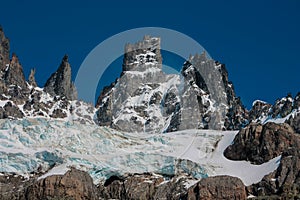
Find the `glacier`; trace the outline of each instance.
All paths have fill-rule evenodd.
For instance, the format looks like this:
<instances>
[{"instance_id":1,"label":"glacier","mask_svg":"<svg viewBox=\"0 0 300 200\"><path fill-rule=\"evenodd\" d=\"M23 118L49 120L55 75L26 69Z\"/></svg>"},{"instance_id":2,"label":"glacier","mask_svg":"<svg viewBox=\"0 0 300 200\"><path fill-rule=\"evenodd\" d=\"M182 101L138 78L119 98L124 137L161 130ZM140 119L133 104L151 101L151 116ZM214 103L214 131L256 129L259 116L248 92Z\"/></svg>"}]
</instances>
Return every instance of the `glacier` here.
<instances>
[{"instance_id":1,"label":"glacier","mask_svg":"<svg viewBox=\"0 0 300 200\"><path fill-rule=\"evenodd\" d=\"M127 173L139 173L150 172L170 176L184 173L198 179L204 178L209 176L226 175L238 177L247 185L259 182L265 175L277 169L280 161L280 156L273 159L268 162L261 165L254 165L246 161L233 161L229 160L223 156L224 149L232 143L237 131L193 130L187 130L168 133L130 133L118 131L107 127L101 127L91 124L82 124L76 121L70 121L36 117L16 120L0 119L0 173L13 173L22 175L28 177L35 172L42 172L43 174L39 179L56 174L63 174L72 167L86 171L90 174L96 184L103 182L112 175L121 175Z\"/></svg>"}]
</instances>

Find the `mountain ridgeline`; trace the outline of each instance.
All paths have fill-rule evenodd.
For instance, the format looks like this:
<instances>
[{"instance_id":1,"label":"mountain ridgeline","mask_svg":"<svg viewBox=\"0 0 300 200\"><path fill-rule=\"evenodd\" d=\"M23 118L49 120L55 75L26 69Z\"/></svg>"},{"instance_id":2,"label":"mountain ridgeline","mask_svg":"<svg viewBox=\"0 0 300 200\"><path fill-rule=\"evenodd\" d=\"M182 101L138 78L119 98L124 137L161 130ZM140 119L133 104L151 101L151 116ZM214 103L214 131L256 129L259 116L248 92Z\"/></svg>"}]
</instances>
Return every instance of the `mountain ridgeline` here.
<instances>
[{"instance_id":1,"label":"mountain ridgeline","mask_svg":"<svg viewBox=\"0 0 300 200\"><path fill-rule=\"evenodd\" d=\"M247 110L235 93L233 84L228 80L228 73L224 64L207 57L205 52L191 56L183 63L180 74L167 74L162 70L161 39L156 37L144 36L143 40L134 44L126 44L121 75L102 91L95 106L82 101L77 100L77 91L71 79L71 67L67 55L64 56L59 67L46 82L43 88L38 87L35 78L36 70L32 69L27 81L19 60L14 52L10 58L10 43L0 27L0 190L0 199L164 199L246 199L250 198L265 199L300 199L300 92L294 97L290 94L276 101L274 105L259 100L254 102L251 110ZM217 131L203 131L194 129L208 129ZM240 130L225 132L225 130Z\"/></svg>"},{"instance_id":2,"label":"mountain ridgeline","mask_svg":"<svg viewBox=\"0 0 300 200\"><path fill-rule=\"evenodd\" d=\"M207 57L205 52L192 56L184 63L180 74L165 74L162 69L161 38L145 36L142 41L132 44L126 44L121 76L109 86L105 87L101 93L95 106L77 100L77 91L71 79L71 66L68 60L68 56L64 56L59 67L46 82L43 88L38 88L35 79L35 70L32 69L27 82L22 67L16 54L13 53L11 59L9 42L2 29L0 30L0 99L4 102L0 106L0 118L17 118L30 117L65 118L77 120L83 123L95 123L101 126L109 126L115 129L127 132L153 132L157 133L191 129L239 130L251 121L261 121L272 118L282 117L299 132L299 115L289 115L299 107L299 93L294 99L290 96L277 101L274 106L257 100L250 111L245 108L240 99L235 93L233 84L228 79L228 73L224 65Z\"/></svg>"}]
</instances>

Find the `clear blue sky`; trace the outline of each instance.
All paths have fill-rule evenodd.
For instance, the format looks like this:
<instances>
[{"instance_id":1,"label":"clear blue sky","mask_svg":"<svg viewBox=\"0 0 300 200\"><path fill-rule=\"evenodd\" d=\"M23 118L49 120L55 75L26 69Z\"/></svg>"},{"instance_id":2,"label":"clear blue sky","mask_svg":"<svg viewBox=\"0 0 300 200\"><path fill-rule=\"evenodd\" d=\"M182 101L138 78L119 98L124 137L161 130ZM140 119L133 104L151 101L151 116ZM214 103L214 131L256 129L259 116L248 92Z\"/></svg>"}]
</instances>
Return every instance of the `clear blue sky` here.
<instances>
[{"instance_id":1,"label":"clear blue sky","mask_svg":"<svg viewBox=\"0 0 300 200\"><path fill-rule=\"evenodd\" d=\"M237 95L241 96L245 105L249 107L254 99L261 99L272 103L278 98L284 96L289 92L295 95L300 89L300 11L300 1L296 0L278 1L274 0L250 1L193 1L135 1L41 1L10 0L1 3L0 22L11 42L11 51L17 53L27 76L31 67L37 69L36 78L39 85L43 86L46 80L57 68L64 54L68 54L73 70L74 77L83 60L92 49L102 41L115 34L132 28L152 26L173 29L184 33L198 41L210 54L214 59L226 64L229 73L229 77L234 83ZM116 72L120 72L121 66L117 66ZM109 77L113 81L116 77Z\"/></svg>"}]
</instances>

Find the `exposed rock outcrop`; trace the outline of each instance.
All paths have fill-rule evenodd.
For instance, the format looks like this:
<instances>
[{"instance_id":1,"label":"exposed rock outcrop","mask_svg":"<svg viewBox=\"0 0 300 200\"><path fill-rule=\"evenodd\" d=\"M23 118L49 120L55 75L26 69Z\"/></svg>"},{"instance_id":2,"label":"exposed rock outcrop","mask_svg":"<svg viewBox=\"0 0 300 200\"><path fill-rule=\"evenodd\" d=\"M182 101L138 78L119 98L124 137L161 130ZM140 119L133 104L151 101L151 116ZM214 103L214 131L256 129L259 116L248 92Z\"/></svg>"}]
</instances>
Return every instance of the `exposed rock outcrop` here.
<instances>
[{"instance_id":1,"label":"exposed rock outcrop","mask_svg":"<svg viewBox=\"0 0 300 200\"><path fill-rule=\"evenodd\" d=\"M128 174L124 177L120 177L114 176L107 180L104 185L99 185L100 194L101 198L106 199L130 199L135 200L167 199L173 200L188 199L188 189L198 182L197 180L189 178L185 176L175 177L170 177L168 181L162 176L156 174L147 173L143 174Z\"/></svg>"},{"instance_id":2,"label":"exposed rock outcrop","mask_svg":"<svg viewBox=\"0 0 300 200\"><path fill-rule=\"evenodd\" d=\"M94 200L98 199L97 189L93 182L92 178L85 172L80 171L75 169L69 171L64 175L58 175L50 176L44 179L38 181L32 185L27 188L26 193L26 197L31 200L47 199L52 198L71 199L78 200L87 199Z\"/></svg>"},{"instance_id":3,"label":"exposed rock outcrop","mask_svg":"<svg viewBox=\"0 0 300 200\"><path fill-rule=\"evenodd\" d=\"M294 129L296 133L300 134L300 112L299 112L289 117L289 119L285 122L287 123Z\"/></svg>"},{"instance_id":4,"label":"exposed rock outcrop","mask_svg":"<svg viewBox=\"0 0 300 200\"><path fill-rule=\"evenodd\" d=\"M13 85L21 87L23 89L27 89L27 85L23 71L23 69L16 54L13 54L10 63L6 69L5 68L4 76L4 80L7 86Z\"/></svg>"},{"instance_id":5,"label":"exposed rock outcrop","mask_svg":"<svg viewBox=\"0 0 300 200\"><path fill-rule=\"evenodd\" d=\"M246 199L245 187L240 179L227 176L213 177L200 180L192 179L185 175L167 178L157 174L148 173L140 174L125 174L123 177L113 176L97 186L93 184L92 178L85 172L72 168L63 175L54 175L39 179L42 174L34 173L31 174L29 179L16 175L4 175L0 176L0 183L1 189L0 198L3 200L26 200L53 199L71 199L78 200L87 199L91 200L102 199L126 199L137 200L166 199L170 200L191 199Z\"/></svg>"},{"instance_id":6,"label":"exposed rock outcrop","mask_svg":"<svg viewBox=\"0 0 300 200\"><path fill-rule=\"evenodd\" d=\"M161 176L154 176L150 174L146 174L140 175L141 174L130 175L130 174L126 176L128 177L122 177L122 178L114 176L110 178L105 182L103 186L100 186L101 196L102 198L107 199L142 199L146 200L149 199L153 199L153 197L155 193L156 187L164 181L164 178Z\"/></svg>"},{"instance_id":7,"label":"exposed rock outcrop","mask_svg":"<svg viewBox=\"0 0 300 200\"><path fill-rule=\"evenodd\" d=\"M7 67L10 61L9 55L10 51L10 48L9 39L5 37L5 35L1 26L0 27L0 71L4 71Z\"/></svg>"},{"instance_id":8,"label":"exposed rock outcrop","mask_svg":"<svg viewBox=\"0 0 300 200\"><path fill-rule=\"evenodd\" d=\"M24 116L23 112L21 111L20 110L17 106L13 105L10 101L6 103L3 107L2 109L0 106L0 117L1 119L10 118L23 118Z\"/></svg>"},{"instance_id":9,"label":"exposed rock outcrop","mask_svg":"<svg viewBox=\"0 0 300 200\"><path fill-rule=\"evenodd\" d=\"M147 65L141 65L147 63L153 63L159 64L155 66L161 69L162 59L162 58L160 50L160 38L152 37L148 36L144 36L143 40L138 42L134 44L127 44L125 47L125 52L123 60L123 66L122 64L123 69L122 72L129 71L145 71L147 67Z\"/></svg>"},{"instance_id":10,"label":"exposed rock outcrop","mask_svg":"<svg viewBox=\"0 0 300 200\"><path fill-rule=\"evenodd\" d=\"M271 107L272 107L272 105L268 103L261 101L255 101L253 104L251 109L249 113L249 120L254 121L261 118L267 117Z\"/></svg>"},{"instance_id":11,"label":"exposed rock outcrop","mask_svg":"<svg viewBox=\"0 0 300 200\"><path fill-rule=\"evenodd\" d=\"M282 153L282 157L279 166L276 171L265 176L262 181L256 184L250 185L252 186L247 187L248 193L257 197L257 199L299 199L300 197L300 156L300 152L298 148L290 147Z\"/></svg>"},{"instance_id":12,"label":"exposed rock outcrop","mask_svg":"<svg viewBox=\"0 0 300 200\"><path fill-rule=\"evenodd\" d=\"M188 191L187 199L192 200L197 200L195 199L203 200L210 199L223 200L228 199L226 200L239 199L247 199L247 196L245 187L243 183L239 178L227 176L217 176L215 177L210 177L202 180L198 182L195 186L191 187Z\"/></svg>"},{"instance_id":13,"label":"exposed rock outcrop","mask_svg":"<svg viewBox=\"0 0 300 200\"><path fill-rule=\"evenodd\" d=\"M229 80L228 76L229 78L228 72L225 66L225 64L223 64L217 61L216 64L218 67L219 73L221 73L222 80L226 95L227 103L228 107L227 108L226 116L224 125L226 130L238 130L243 127L248 123L248 118L249 118L247 109L245 107L242 102L240 98L236 95L233 83Z\"/></svg>"},{"instance_id":14,"label":"exposed rock outcrop","mask_svg":"<svg viewBox=\"0 0 300 200\"><path fill-rule=\"evenodd\" d=\"M291 95L292 94L288 94L286 98L284 98L277 100L272 108L272 117L274 118L278 116L285 118L288 114L290 114L293 109L293 99Z\"/></svg>"},{"instance_id":15,"label":"exposed rock outcrop","mask_svg":"<svg viewBox=\"0 0 300 200\"><path fill-rule=\"evenodd\" d=\"M10 51L9 44L9 40L5 36L3 31L0 26L0 100L7 100L9 99L18 105L22 105L27 98L28 86L24 74L23 69L16 54L13 52L11 60L9 57Z\"/></svg>"},{"instance_id":16,"label":"exposed rock outcrop","mask_svg":"<svg viewBox=\"0 0 300 200\"><path fill-rule=\"evenodd\" d=\"M37 84L35 78L35 71L36 73L35 69L31 69L30 74L28 80L28 82L31 86L36 87L37 87Z\"/></svg>"},{"instance_id":17,"label":"exposed rock outcrop","mask_svg":"<svg viewBox=\"0 0 300 200\"><path fill-rule=\"evenodd\" d=\"M73 168L64 175L52 175L40 180L38 180L36 175L32 174L31 178L27 180L21 176L14 176L10 175L6 176L0 176L0 187L1 185L0 199L5 200L29 200L52 199L65 199L80 200L84 199L95 200L99 198L97 187L93 183L92 179L88 173Z\"/></svg>"},{"instance_id":18,"label":"exposed rock outcrop","mask_svg":"<svg viewBox=\"0 0 300 200\"><path fill-rule=\"evenodd\" d=\"M122 178L114 176L107 180L103 186L99 186L100 196L104 199L142 199L146 200L151 199L167 199L174 200L187 199L191 200L202 199L229 199L227 200L236 199L247 199L246 187L239 178L227 176L221 176L211 177L199 180L193 180L183 176L181 177L174 177L167 181L160 175L146 174L134 174Z\"/></svg>"},{"instance_id":19,"label":"exposed rock outcrop","mask_svg":"<svg viewBox=\"0 0 300 200\"><path fill-rule=\"evenodd\" d=\"M225 150L224 155L228 158L234 160L246 160L250 161L255 164L261 164L270 160L282 154L286 150L291 147L296 148L300 148L299 137L288 124L278 124L270 122L264 125L253 123L249 125L238 133L235 138L232 145L231 145Z\"/></svg>"},{"instance_id":20,"label":"exposed rock outcrop","mask_svg":"<svg viewBox=\"0 0 300 200\"><path fill-rule=\"evenodd\" d=\"M64 97L69 100L76 100L77 98L77 92L74 84L72 83L71 78L71 67L68 61L68 57L69 56L65 55L57 71L51 75L51 76L47 81L44 87L44 90L50 94L54 96L59 96Z\"/></svg>"},{"instance_id":21,"label":"exposed rock outcrop","mask_svg":"<svg viewBox=\"0 0 300 200\"><path fill-rule=\"evenodd\" d=\"M32 178L28 180L27 178L14 174L1 174L0 179L0 199L3 200L25 200L26 198L26 189L31 185L34 183L34 179Z\"/></svg>"},{"instance_id":22,"label":"exposed rock outcrop","mask_svg":"<svg viewBox=\"0 0 300 200\"><path fill-rule=\"evenodd\" d=\"M298 133L300 133L300 93L299 93L293 98L291 94L289 94L285 97L277 100L274 105L272 105L262 101L255 101L252 108L249 113L249 120L255 122L261 123L263 124L269 121L273 121L282 123L283 122L287 123L288 124L293 127L294 130Z\"/></svg>"},{"instance_id":23,"label":"exposed rock outcrop","mask_svg":"<svg viewBox=\"0 0 300 200\"><path fill-rule=\"evenodd\" d=\"M181 129L195 128L214 129L219 130L223 129L228 130L237 130L247 123L248 116L247 111L241 102L240 98L236 97L233 85L228 79L228 73L225 67L225 65L211 59L207 58L206 53L204 52L200 55L197 54L191 57L184 65L182 70L182 74L185 78L185 84L182 97L181 98ZM198 124L198 128L197 126L191 124Z\"/></svg>"}]
</instances>

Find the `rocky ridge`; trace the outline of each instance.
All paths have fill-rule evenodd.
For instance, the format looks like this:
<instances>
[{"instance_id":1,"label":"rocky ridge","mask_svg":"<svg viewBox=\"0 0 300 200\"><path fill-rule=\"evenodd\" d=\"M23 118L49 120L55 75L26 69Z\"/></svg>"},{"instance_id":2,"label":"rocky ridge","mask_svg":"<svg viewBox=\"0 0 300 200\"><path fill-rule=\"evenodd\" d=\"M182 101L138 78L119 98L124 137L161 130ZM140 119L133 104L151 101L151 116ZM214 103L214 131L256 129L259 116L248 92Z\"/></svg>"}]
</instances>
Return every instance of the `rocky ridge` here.
<instances>
[{"instance_id":1,"label":"rocky ridge","mask_svg":"<svg viewBox=\"0 0 300 200\"><path fill-rule=\"evenodd\" d=\"M76 89L71 80L71 67L68 60L68 56L64 56L58 69L47 81L44 88L38 88L35 79L35 70L31 70L27 83L22 67L15 53L9 60L9 42L1 28L0 35L0 55L1 59L0 88L2 102L0 106L0 118L6 118L39 117L58 118L66 119L71 118L84 122L93 123L95 119L100 126L110 126L116 129L129 132L166 132L189 129L209 129L238 130L252 121L264 123L273 119L280 119L289 124L298 132L300 128L299 122L300 118L299 109L300 99L299 94L293 99L290 95L277 101L273 106L261 101L254 102L252 109L248 112L235 93L233 84L228 79L228 74L225 65L206 57L205 52L200 55L191 56L183 65L180 75L167 75L162 70L162 56L160 50L160 38L145 36L142 41L135 44L126 44L125 50L122 76L109 86L104 88L97 101L96 108L81 101L76 102L77 94ZM97 116L94 114L97 108Z\"/></svg>"},{"instance_id":2,"label":"rocky ridge","mask_svg":"<svg viewBox=\"0 0 300 200\"><path fill-rule=\"evenodd\" d=\"M68 56L64 57L60 66L58 69L47 81L44 88L39 88L35 80L35 70L32 69L27 82L24 75L22 67L16 54L13 53L11 59L9 59L9 40L6 38L2 29L0 29L0 68L1 66L0 75L0 119L6 118L15 119L26 117L39 117L67 119L77 120L83 123L94 123L95 110L94 106L81 101L77 101L77 94L75 86L71 81L71 67L68 61Z\"/></svg>"},{"instance_id":3,"label":"rocky ridge","mask_svg":"<svg viewBox=\"0 0 300 200\"><path fill-rule=\"evenodd\" d=\"M63 175L59 175L49 176L42 179L37 179L35 175L28 179L18 176L5 175L0 177L0 181L1 189L0 198L4 200L22 200L28 199L32 200L43 199L73 199L75 200L88 199L92 200L97 199L126 199L131 200L168 199L172 200L187 199L246 199L246 189L242 182L237 178L224 176L207 178L200 181L185 176L171 177L167 181L162 175L148 173L140 174L127 174L122 177L113 176L107 180L104 184L94 185L89 175L85 172L72 168Z\"/></svg>"},{"instance_id":4,"label":"rocky ridge","mask_svg":"<svg viewBox=\"0 0 300 200\"><path fill-rule=\"evenodd\" d=\"M287 95L287 96L277 100L276 101L273 106L270 104L259 100L254 102L252 108L249 113L249 121L255 122L257 123L264 124L268 122L285 123L289 124L295 131L295 132L300 133L300 93L299 93L294 97L290 94Z\"/></svg>"},{"instance_id":5,"label":"rocky ridge","mask_svg":"<svg viewBox=\"0 0 300 200\"><path fill-rule=\"evenodd\" d=\"M189 60L185 62L180 75L173 74L169 76L162 71L162 60L160 50L160 38L145 36L143 40L135 44L129 44L125 47L125 51L123 63L123 71L120 78L104 89L97 101L98 115L99 124L109 126L119 130L131 132L166 132L189 129L216 129L233 130L238 129L247 123L247 112L239 98L236 97L232 83L228 81L228 74L224 65L206 57L205 52L200 55L191 56Z\"/></svg>"}]
</instances>

